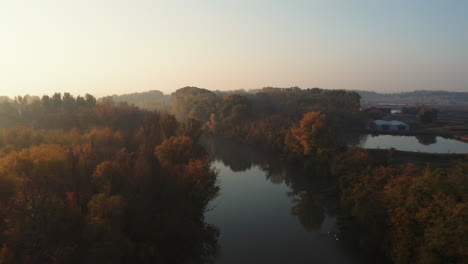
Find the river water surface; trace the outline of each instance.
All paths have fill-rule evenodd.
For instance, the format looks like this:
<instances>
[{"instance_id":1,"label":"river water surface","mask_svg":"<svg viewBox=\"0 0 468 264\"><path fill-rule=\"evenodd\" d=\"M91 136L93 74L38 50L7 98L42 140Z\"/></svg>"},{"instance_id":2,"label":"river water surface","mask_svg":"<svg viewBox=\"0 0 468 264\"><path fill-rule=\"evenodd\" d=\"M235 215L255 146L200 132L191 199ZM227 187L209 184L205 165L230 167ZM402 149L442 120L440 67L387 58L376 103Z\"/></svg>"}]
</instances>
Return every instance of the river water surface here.
<instances>
[{"instance_id":1,"label":"river water surface","mask_svg":"<svg viewBox=\"0 0 468 264\"><path fill-rule=\"evenodd\" d=\"M215 263L357 263L371 262L360 252L352 249L341 239L337 223L336 210L337 204L336 181L330 177L327 166L309 164L308 168L301 166L285 166L282 161L272 156L232 142L220 140L210 140L203 143L214 161L213 166L218 170L221 190L219 196L210 203L214 209L205 214L205 221L218 227L220 231L219 243L220 251Z\"/></svg>"}]
</instances>

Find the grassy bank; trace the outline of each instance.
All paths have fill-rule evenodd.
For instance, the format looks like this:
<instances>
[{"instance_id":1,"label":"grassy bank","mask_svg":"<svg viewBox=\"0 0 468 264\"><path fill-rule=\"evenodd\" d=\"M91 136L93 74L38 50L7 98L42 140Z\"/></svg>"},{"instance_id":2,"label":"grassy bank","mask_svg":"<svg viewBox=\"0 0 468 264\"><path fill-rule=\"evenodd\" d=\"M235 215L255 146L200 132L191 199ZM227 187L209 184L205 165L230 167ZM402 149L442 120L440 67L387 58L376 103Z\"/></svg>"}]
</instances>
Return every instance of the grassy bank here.
<instances>
[{"instance_id":1,"label":"grassy bank","mask_svg":"<svg viewBox=\"0 0 468 264\"><path fill-rule=\"evenodd\" d=\"M468 155L464 154L441 154L427 153L404 151L397 150L391 149L367 149L370 153L371 161L376 164L395 165L410 163L412 163L418 166L425 166L430 163L433 167L445 168L450 168L456 160L462 160Z\"/></svg>"}]
</instances>

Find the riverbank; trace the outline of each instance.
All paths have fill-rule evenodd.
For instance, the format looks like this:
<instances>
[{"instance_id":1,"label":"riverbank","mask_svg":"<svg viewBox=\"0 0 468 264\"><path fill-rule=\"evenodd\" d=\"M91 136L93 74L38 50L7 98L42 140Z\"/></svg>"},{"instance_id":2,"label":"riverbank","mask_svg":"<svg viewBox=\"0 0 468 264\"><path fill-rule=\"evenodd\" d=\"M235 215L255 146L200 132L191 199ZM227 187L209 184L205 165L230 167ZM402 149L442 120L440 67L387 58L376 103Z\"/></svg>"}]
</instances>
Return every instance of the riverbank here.
<instances>
[{"instance_id":1,"label":"riverbank","mask_svg":"<svg viewBox=\"0 0 468 264\"><path fill-rule=\"evenodd\" d=\"M445 154L423 153L419 152L403 151L391 149L367 149L371 155L370 155L372 162L376 164L395 165L400 165L410 163L414 164L421 167L426 166L429 164L434 167L441 168L448 168L452 166L456 162L465 159L468 155L464 154Z\"/></svg>"},{"instance_id":2,"label":"riverbank","mask_svg":"<svg viewBox=\"0 0 468 264\"><path fill-rule=\"evenodd\" d=\"M464 135L462 136L457 136L454 138L463 142L468 143L468 135Z\"/></svg>"}]
</instances>

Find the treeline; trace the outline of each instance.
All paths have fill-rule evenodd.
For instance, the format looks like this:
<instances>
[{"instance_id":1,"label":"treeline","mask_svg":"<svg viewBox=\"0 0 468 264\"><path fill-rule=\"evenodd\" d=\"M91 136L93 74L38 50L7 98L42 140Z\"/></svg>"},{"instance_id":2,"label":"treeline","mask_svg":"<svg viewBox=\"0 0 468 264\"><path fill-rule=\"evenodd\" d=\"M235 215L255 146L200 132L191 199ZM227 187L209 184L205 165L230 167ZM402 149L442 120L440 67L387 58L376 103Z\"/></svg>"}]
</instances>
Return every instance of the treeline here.
<instances>
[{"instance_id":1,"label":"treeline","mask_svg":"<svg viewBox=\"0 0 468 264\"><path fill-rule=\"evenodd\" d=\"M186 87L176 91L172 96L172 110L176 117L183 120L188 117L198 118L203 124L206 132L217 135L222 135L235 140L281 152L289 152L289 147L286 139L290 138L289 143L295 144L293 138L304 141L298 138L306 135L299 135L297 127L312 131L316 131L320 134L327 133L329 139L341 139L343 135L352 131L361 130L364 126L364 118L360 110L360 98L357 93L340 90L325 90L317 88L303 90L297 87L287 88L265 88L252 92L234 93L228 92L224 93L211 91L194 87ZM310 112L315 112L307 117L311 121L299 123ZM331 140L325 139L330 144ZM317 141L316 144L322 144Z\"/></svg>"},{"instance_id":2,"label":"treeline","mask_svg":"<svg viewBox=\"0 0 468 264\"><path fill-rule=\"evenodd\" d=\"M153 110L157 109L158 110L169 111L170 107L171 95L167 95L160 91L156 90L153 90L145 92L125 94L121 95L114 95L104 98L109 98L116 102L123 102L134 105L140 108L149 110Z\"/></svg>"},{"instance_id":3,"label":"treeline","mask_svg":"<svg viewBox=\"0 0 468 264\"><path fill-rule=\"evenodd\" d=\"M376 249L387 253L389 259L394 263L466 263L468 259L468 195L468 159L458 162L451 168L442 170L430 167L421 168L411 164L396 166L379 164L374 162L368 151L358 148L351 148L335 157L332 167L334 174L340 178L341 204L342 212L347 215L354 224L348 227L348 231L360 239L354 243L359 244L366 248Z\"/></svg>"},{"instance_id":4,"label":"treeline","mask_svg":"<svg viewBox=\"0 0 468 264\"><path fill-rule=\"evenodd\" d=\"M468 104L468 93L466 92L435 91L425 90L420 90L416 91L397 93L380 93L368 91L355 91L361 95L363 101L371 103L414 104L439 105L464 105Z\"/></svg>"},{"instance_id":5,"label":"treeline","mask_svg":"<svg viewBox=\"0 0 468 264\"><path fill-rule=\"evenodd\" d=\"M192 118L179 123L171 114L145 111L126 104L115 104L108 99L97 103L93 96L77 97L57 94L52 97L44 97L33 102L25 102L20 96L13 102L6 102L2 106L2 125L7 128L0 130L0 263L204 263L216 256L219 231L203 221L209 201L218 193L217 174L211 169L209 159L197 142L201 132L201 124Z\"/></svg>"}]
</instances>

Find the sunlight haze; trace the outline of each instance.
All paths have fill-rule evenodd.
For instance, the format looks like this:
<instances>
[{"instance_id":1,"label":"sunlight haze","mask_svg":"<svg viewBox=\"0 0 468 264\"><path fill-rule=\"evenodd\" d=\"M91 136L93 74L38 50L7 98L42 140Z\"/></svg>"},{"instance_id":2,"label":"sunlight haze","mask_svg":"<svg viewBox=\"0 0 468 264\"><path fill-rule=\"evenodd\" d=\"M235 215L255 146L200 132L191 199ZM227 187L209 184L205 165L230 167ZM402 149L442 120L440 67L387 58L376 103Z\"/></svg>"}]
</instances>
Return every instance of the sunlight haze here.
<instances>
[{"instance_id":1,"label":"sunlight haze","mask_svg":"<svg viewBox=\"0 0 468 264\"><path fill-rule=\"evenodd\" d=\"M468 2L451 0L443 1L266 1L171 1L117 0L111 1L5 0L0 2L0 95L14 96L24 94L38 95L65 92L76 94L90 93L99 96L155 90L170 93L183 86L196 86L213 90L254 89L266 86L311 88L372 90L382 92L395 92L426 89L437 90L468 91Z\"/></svg>"}]
</instances>

